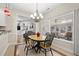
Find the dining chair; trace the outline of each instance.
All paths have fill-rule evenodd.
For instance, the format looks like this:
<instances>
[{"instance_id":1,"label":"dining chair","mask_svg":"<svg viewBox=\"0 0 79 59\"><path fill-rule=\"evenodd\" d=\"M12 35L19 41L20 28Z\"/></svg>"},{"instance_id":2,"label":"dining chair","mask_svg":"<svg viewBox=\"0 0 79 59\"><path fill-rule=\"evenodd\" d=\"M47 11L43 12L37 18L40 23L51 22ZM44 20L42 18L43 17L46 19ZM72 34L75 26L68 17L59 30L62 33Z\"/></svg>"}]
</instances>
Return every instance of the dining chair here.
<instances>
[{"instance_id":1,"label":"dining chair","mask_svg":"<svg viewBox=\"0 0 79 59\"><path fill-rule=\"evenodd\" d=\"M32 31L28 31L28 36L33 35L35 35L35 32ZM30 41L31 45L32 45L32 47L35 42L31 40Z\"/></svg>"},{"instance_id":2,"label":"dining chair","mask_svg":"<svg viewBox=\"0 0 79 59\"><path fill-rule=\"evenodd\" d=\"M26 44L24 50L24 52L27 47L29 43L29 39L31 38L29 38L27 33L24 33L23 35L25 43Z\"/></svg>"},{"instance_id":3,"label":"dining chair","mask_svg":"<svg viewBox=\"0 0 79 59\"><path fill-rule=\"evenodd\" d=\"M35 35L35 32L31 31L28 31L28 35Z\"/></svg>"},{"instance_id":4,"label":"dining chair","mask_svg":"<svg viewBox=\"0 0 79 59\"><path fill-rule=\"evenodd\" d=\"M46 56L48 51L50 51L53 56L52 47L51 49L52 42L54 38L54 34L50 34L48 35L47 35L45 40L41 45L40 43L40 48L44 50L45 56Z\"/></svg>"},{"instance_id":5,"label":"dining chair","mask_svg":"<svg viewBox=\"0 0 79 59\"><path fill-rule=\"evenodd\" d=\"M28 33L27 33L23 34L23 35L25 42L24 52L26 50L26 57L28 54L28 50L32 49L31 48L30 46L31 46L30 42L30 38L27 36L29 36ZM25 49L27 48L27 50Z\"/></svg>"},{"instance_id":6,"label":"dining chair","mask_svg":"<svg viewBox=\"0 0 79 59\"><path fill-rule=\"evenodd\" d=\"M49 32L46 32L45 36L46 34L46 36L49 35Z\"/></svg>"},{"instance_id":7,"label":"dining chair","mask_svg":"<svg viewBox=\"0 0 79 59\"><path fill-rule=\"evenodd\" d=\"M28 55L28 50L31 50L34 43L35 42L32 42L31 38L28 37L28 36L36 34L34 32L30 31L24 34L23 35L26 45L25 44L24 52L26 50L26 55ZM27 48L27 50L25 49Z\"/></svg>"}]
</instances>

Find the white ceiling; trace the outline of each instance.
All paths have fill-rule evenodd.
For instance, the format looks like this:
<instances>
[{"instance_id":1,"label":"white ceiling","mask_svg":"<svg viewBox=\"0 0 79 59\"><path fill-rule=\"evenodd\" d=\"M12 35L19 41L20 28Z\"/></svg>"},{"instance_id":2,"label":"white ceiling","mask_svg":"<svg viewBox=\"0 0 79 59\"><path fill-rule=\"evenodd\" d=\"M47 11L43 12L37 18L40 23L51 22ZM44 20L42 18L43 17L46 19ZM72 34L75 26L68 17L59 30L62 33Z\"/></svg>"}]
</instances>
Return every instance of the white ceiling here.
<instances>
[{"instance_id":1,"label":"white ceiling","mask_svg":"<svg viewBox=\"0 0 79 59\"><path fill-rule=\"evenodd\" d=\"M36 3L11 3L10 5L13 9L17 10L24 11L31 13L35 12L36 8ZM44 13L51 10L52 9L58 5L60 4L57 3L38 3L38 8L39 12Z\"/></svg>"}]
</instances>

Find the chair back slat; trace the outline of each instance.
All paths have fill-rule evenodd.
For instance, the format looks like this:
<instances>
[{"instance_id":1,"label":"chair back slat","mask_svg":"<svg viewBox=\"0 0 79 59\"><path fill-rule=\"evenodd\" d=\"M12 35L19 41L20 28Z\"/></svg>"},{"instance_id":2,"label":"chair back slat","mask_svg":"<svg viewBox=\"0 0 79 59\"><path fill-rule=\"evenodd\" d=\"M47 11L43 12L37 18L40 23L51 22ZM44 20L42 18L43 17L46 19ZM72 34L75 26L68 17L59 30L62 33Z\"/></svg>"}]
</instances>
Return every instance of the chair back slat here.
<instances>
[{"instance_id":1,"label":"chair back slat","mask_svg":"<svg viewBox=\"0 0 79 59\"><path fill-rule=\"evenodd\" d=\"M24 32L23 36L25 40L26 44L27 42L30 38L28 36L36 34L34 33L36 32L29 31L25 33Z\"/></svg>"},{"instance_id":2,"label":"chair back slat","mask_svg":"<svg viewBox=\"0 0 79 59\"><path fill-rule=\"evenodd\" d=\"M47 34L44 44L46 46L51 46L52 44L52 42L54 38L54 34L53 33L51 34Z\"/></svg>"},{"instance_id":3,"label":"chair back slat","mask_svg":"<svg viewBox=\"0 0 79 59\"><path fill-rule=\"evenodd\" d=\"M24 33L23 35L26 45L28 40L29 40L28 33Z\"/></svg>"},{"instance_id":4,"label":"chair back slat","mask_svg":"<svg viewBox=\"0 0 79 59\"><path fill-rule=\"evenodd\" d=\"M35 32L31 31L28 31L28 35L35 35Z\"/></svg>"}]
</instances>

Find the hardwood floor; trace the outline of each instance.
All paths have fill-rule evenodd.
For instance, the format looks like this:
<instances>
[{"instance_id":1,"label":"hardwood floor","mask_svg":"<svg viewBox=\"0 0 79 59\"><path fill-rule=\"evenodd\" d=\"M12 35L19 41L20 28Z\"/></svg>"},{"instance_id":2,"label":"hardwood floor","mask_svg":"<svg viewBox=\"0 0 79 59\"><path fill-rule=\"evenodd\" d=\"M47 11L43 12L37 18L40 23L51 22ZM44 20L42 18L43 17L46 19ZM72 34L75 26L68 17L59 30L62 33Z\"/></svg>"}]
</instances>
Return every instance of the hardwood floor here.
<instances>
[{"instance_id":1,"label":"hardwood floor","mask_svg":"<svg viewBox=\"0 0 79 59\"><path fill-rule=\"evenodd\" d=\"M19 38L17 42L17 43L16 47L15 45L10 45L7 50L5 54L5 56L26 56L26 52L24 50L24 45L25 47L24 42L22 38ZM41 52L39 53L37 53L33 50L29 50L28 55L29 56L45 56L45 54ZM53 56L62 56L64 55L55 50L52 50L53 54ZM51 53L52 52L47 52L47 56L52 56ZM21 43L23 44L18 44Z\"/></svg>"},{"instance_id":2,"label":"hardwood floor","mask_svg":"<svg viewBox=\"0 0 79 59\"><path fill-rule=\"evenodd\" d=\"M24 50L24 45L20 45L19 47L18 45L16 52L16 56L26 56L26 52ZM5 56L14 56L14 51L15 53L14 47L16 47L12 45L10 46L9 46L5 54ZM40 52L41 53L37 53L33 50L29 50L28 55L29 56L44 56L44 53ZM55 51L53 51L54 56L63 56ZM51 53L49 52L47 52L47 56L51 56Z\"/></svg>"},{"instance_id":3,"label":"hardwood floor","mask_svg":"<svg viewBox=\"0 0 79 59\"><path fill-rule=\"evenodd\" d=\"M5 56L14 56L14 53L15 49L14 45L10 45L4 55Z\"/></svg>"}]
</instances>

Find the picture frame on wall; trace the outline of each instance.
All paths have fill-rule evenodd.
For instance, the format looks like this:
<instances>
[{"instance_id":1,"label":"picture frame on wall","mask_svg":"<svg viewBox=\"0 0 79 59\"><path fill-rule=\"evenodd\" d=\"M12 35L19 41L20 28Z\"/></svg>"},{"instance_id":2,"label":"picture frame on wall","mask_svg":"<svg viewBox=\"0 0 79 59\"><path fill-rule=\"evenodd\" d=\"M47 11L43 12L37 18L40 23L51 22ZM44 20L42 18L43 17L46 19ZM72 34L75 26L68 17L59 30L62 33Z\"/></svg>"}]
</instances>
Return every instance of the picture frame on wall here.
<instances>
[{"instance_id":1,"label":"picture frame on wall","mask_svg":"<svg viewBox=\"0 0 79 59\"><path fill-rule=\"evenodd\" d=\"M72 26L67 26L67 31L72 31Z\"/></svg>"},{"instance_id":2,"label":"picture frame on wall","mask_svg":"<svg viewBox=\"0 0 79 59\"><path fill-rule=\"evenodd\" d=\"M65 25L63 28L62 26L60 32L63 33L65 33L66 29Z\"/></svg>"},{"instance_id":3,"label":"picture frame on wall","mask_svg":"<svg viewBox=\"0 0 79 59\"><path fill-rule=\"evenodd\" d=\"M55 27L53 26L51 26L51 31L52 33L55 29Z\"/></svg>"}]
</instances>

